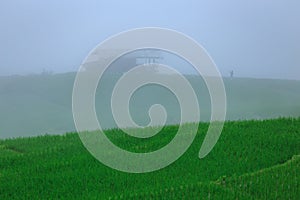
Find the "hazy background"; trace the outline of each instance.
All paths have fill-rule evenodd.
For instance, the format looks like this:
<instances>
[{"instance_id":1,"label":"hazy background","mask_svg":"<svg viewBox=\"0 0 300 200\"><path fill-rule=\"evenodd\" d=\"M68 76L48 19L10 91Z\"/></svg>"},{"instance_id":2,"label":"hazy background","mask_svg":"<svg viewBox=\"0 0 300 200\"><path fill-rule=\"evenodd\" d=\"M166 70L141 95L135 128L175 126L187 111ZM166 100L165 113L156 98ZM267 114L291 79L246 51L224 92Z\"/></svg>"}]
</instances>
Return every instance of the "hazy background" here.
<instances>
[{"instance_id":1,"label":"hazy background","mask_svg":"<svg viewBox=\"0 0 300 200\"><path fill-rule=\"evenodd\" d=\"M227 95L227 113L226 120L263 119L283 117L300 117L300 0L260 0L242 1L238 0L218 1L173 1L169 0L135 1L130 0L120 1L109 0L105 1L43 0L0 0L0 139L5 138L46 134L59 134L75 130L72 112L72 90L77 70L84 59L95 46L112 35L129 29L153 26L173 29L191 36L207 50L219 68L224 77L224 82ZM130 102L130 111L135 122L143 126L149 123L148 111L152 104L160 104L164 106L168 114L167 124L176 124L180 122L180 109L175 96L167 90L160 87L146 86L134 93ZM137 64L135 60L122 58L110 67L110 71L98 85L95 102L97 115L102 127L107 129L116 127L111 111L110 103L113 86L120 77L122 71ZM191 75L192 67L183 60L165 53L160 54L164 58L161 63L168 64L183 73L192 85L197 96L201 112L200 121L210 121L210 96L201 77ZM232 79L228 77L231 70L235 71ZM169 76L161 72L160 76ZM293 80L277 80L279 79L295 79Z\"/></svg>"},{"instance_id":2,"label":"hazy background","mask_svg":"<svg viewBox=\"0 0 300 200\"><path fill-rule=\"evenodd\" d=\"M77 70L81 62L93 47L108 37L121 31L138 27L153 26L175 29L192 37L205 47L216 63L223 75L227 76L230 70L234 70L236 76L243 77L249 77L289 79L300 79L300 0L260 0L242 1L238 0L218 1L214 0L208 1L191 0L180 1L166 0L162 1L156 0L148 1L128 0L124 1L108 0L104 1L96 0L79 1L69 0L51 0L46 1L34 0L1 0L0 8L0 76L16 74L23 74L40 73L44 70L53 71L57 73Z\"/></svg>"}]
</instances>

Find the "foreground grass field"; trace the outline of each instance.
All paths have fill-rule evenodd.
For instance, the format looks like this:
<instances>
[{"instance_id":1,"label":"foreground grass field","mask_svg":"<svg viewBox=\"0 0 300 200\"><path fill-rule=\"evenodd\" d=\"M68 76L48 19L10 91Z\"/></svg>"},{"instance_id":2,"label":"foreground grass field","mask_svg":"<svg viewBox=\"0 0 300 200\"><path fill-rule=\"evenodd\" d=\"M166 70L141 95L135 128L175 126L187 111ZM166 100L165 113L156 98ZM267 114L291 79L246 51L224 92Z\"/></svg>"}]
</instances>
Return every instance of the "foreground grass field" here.
<instances>
[{"instance_id":1,"label":"foreground grass field","mask_svg":"<svg viewBox=\"0 0 300 200\"><path fill-rule=\"evenodd\" d=\"M116 171L105 166L93 158L81 143L77 134L71 133L60 136L44 136L4 140L0 140L0 199L300 199L300 118L296 119L289 118L259 121L246 121L226 122L221 138L211 153L203 159L198 158L199 149L208 127L207 123L200 123L198 134L192 145L182 157L171 165L159 171L143 174L130 174ZM131 138L118 130L111 130L106 132L107 136L116 144L125 149L136 152L145 152L160 148L171 140L178 127L174 126L167 126L157 135L147 140Z\"/></svg>"}]
</instances>

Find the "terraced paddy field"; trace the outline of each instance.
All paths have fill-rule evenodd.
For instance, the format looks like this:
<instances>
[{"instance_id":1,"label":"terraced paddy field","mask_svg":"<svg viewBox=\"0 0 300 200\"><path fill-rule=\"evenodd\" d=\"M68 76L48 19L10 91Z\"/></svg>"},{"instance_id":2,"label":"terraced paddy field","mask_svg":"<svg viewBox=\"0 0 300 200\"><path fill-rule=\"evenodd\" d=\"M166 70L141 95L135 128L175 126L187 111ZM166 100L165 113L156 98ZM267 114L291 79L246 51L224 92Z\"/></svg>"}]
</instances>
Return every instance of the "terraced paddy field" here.
<instances>
[{"instance_id":1,"label":"terraced paddy field","mask_svg":"<svg viewBox=\"0 0 300 200\"><path fill-rule=\"evenodd\" d=\"M198 158L199 149L208 127L208 123L200 123L196 138L186 153L179 159L167 167L158 171L142 174L131 174L117 171L104 165L94 158L84 147L76 133L69 133L62 135L50 135L0 140L0 199L300 199L300 118L280 118L258 121L254 120L226 122L221 136L215 147L208 156L202 159ZM132 152L146 152L158 149L167 144L173 138L179 126L165 126L159 134L149 139L139 139L126 136L121 130L115 129L109 130L104 133L117 145Z\"/></svg>"}]
</instances>

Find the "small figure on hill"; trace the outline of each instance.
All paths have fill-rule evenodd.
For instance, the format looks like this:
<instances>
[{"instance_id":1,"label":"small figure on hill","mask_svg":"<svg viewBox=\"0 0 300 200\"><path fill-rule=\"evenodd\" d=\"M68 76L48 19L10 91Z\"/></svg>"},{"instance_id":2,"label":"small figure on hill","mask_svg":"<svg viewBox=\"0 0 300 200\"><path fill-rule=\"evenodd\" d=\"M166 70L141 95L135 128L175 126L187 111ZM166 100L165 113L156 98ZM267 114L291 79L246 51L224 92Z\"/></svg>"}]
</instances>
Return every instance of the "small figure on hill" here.
<instances>
[{"instance_id":1,"label":"small figure on hill","mask_svg":"<svg viewBox=\"0 0 300 200\"><path fill-rule=\"evenodd\" d=\"M234 73L234 71L232 69L230 72L230 78L233 79Z\"/></svg>"}]
</instances>

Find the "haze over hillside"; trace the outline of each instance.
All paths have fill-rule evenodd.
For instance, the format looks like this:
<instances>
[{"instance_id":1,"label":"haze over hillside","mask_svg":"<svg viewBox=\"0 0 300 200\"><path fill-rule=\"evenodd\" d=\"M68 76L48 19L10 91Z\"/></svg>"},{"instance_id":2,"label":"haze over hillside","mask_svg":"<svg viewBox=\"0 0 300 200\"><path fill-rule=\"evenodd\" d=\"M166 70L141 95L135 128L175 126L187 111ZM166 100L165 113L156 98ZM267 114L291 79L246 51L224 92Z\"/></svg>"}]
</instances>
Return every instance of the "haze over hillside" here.
<instances>
[{"instance_id":1,"label":"haze over hillside","mask_svg":"<svg viewBox=\"0 0 300 200\"><path fill-rule=\"evenodd\" d=\"M63 133L75 130L72 115L72 90L76 73L64 73L66 74L19 76L0 77L0 138L23 136L30 136L48 133L53 134ZM237 78L224 78L227 95L228 110L226 120L275 118L282 116L300 116L300 81L263 79ZM149 121L148 111L151 105L158 103L164 105L168 114L167 124L174 124L179 123L180 117L180 111L178 103L174 95L169 91L161 87L150 85L136 91L132 97L130 105L130 110L133 118L139 125L147 125ZM116 126L111 113L110 104L110 96L115 83L118 79L117 75L108 74L101 79L96 95L96 106L98 118L101 124L105 128L112 128ZM208 121L210 118L210 100L208 92L203 80L198 76L186 76L196 92L199 100L201 115L201 121Z\"/></svg>"}]
</instances>

